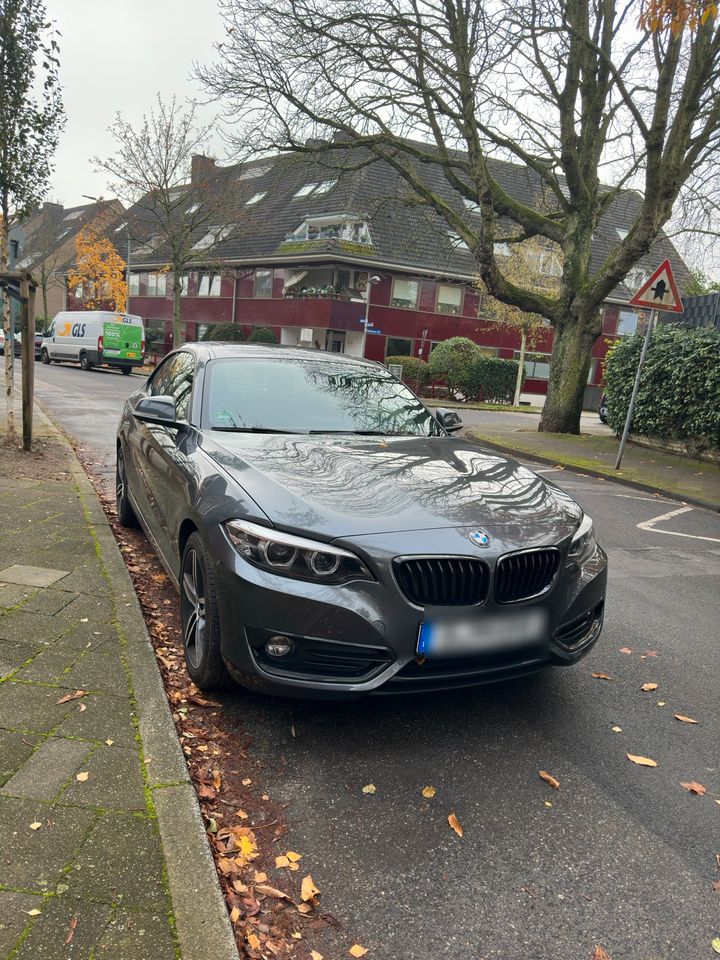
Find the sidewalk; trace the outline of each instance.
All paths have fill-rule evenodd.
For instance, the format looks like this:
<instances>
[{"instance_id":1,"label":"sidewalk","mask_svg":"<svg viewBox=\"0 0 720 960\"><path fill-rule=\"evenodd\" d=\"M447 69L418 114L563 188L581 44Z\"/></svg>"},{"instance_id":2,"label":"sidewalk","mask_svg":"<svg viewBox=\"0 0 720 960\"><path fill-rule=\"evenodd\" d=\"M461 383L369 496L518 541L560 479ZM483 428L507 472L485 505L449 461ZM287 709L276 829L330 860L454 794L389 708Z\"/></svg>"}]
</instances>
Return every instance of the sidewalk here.
<instances>
[{"instance_id":1,"label":"sidewalk","mask_svg":"<svg viewBox=\"0 0 720 960\"><path fill-rule=\"evenodd\" d=\"M0 957L10 960L85 958L116 960L238 959L235 945L204 830L145 627L125 565L93 491L67 442L37 413L38 451L29 457L0 443Z\"/></svg>"},{"instance_id":2,"label":"sidewalk","mask_svg":"<svg viewBox=\"0 0 720 960\"><path fill-rule=\"evenodd\" d=\"M535 429L515 428L499 419L497 423L488 423L466 430L468 436L491 447L520 456L527 456L544 462L566 466L579 471L629 484L651 492L657 492L685 501L716 509L720 508L720 466L628 443L625 448L621 470L614 469L619 443L616 437L596 434L579 436L563 434L540 433Z\"/></svg>"}]
</instances>

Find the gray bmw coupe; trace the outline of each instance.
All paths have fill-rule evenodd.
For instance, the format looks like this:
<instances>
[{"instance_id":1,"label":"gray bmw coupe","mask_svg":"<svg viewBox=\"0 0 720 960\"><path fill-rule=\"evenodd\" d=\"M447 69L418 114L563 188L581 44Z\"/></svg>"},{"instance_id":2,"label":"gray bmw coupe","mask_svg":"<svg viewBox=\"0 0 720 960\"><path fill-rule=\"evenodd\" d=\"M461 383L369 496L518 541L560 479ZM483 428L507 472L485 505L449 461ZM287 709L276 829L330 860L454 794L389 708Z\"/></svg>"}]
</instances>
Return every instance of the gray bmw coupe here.
<instances>
[{"instance_id":1,"label":"gray bmw coupe","mask_svg":"<svg viewBox=\"0 0 720 960\"><path fill-rule=\"evenodd\" d=\"M462 425L454 411L431 411L381 364L319 351L261 345L192 343L166 356L142 389L127 400L117 434L117 511L123 525L139 521L179 590L187 671L199 687L214 688L233 678L249 688L285 695L337 697L456 688L527 674L552 664L571 665L589 651L601 632L606 584L606 555L595 541L592 521L569 494L512 460L450 434Z\"/></svg>"}]
</instances>

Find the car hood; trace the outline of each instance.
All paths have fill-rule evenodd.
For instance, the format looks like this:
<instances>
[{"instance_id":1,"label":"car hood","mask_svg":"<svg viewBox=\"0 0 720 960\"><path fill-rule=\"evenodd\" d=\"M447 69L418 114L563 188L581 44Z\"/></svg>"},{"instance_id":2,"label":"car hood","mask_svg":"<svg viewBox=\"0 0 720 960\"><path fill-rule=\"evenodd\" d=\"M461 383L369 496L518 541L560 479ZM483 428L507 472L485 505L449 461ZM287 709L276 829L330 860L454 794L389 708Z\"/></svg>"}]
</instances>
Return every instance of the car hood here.
<instances>
[{"instance_id":1,"label":"car hood","mask_svg":"<svg viewBox=\"0 0 720 960\"><path fill-rule=\"evenodd\" d=\"M576 527L583 511L569 495L511 459L485 449L466 439L450 437L372 438L327 436L205 433L201 441L204 452L223 468L262 509L273 524L286 530L318 534L328 539L379 533L452 527L485 528L510 525L534 534L565 536Z\"/></svg>"}]
</instances>

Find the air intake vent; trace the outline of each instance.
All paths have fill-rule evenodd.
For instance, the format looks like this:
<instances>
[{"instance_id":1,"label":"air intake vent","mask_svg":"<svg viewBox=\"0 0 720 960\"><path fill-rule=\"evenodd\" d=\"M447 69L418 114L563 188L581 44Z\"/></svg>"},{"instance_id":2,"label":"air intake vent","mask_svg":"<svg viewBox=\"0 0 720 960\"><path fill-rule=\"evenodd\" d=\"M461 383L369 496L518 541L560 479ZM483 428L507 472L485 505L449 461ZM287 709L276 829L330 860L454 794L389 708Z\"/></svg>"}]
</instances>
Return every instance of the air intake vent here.
<instances>
[{"instance_id":1,"label":"air intake vent","mask_svg":"<svg viewBox=\"0 0 720 960\"><path fill-rule=\"evenodd\" d=\"M511 603L534 597L546 591L552 583L560 566L561 556L557 549L549 548L522 552L501 558L497 564L495 578L495 600L499 603Z\"/></svg>"},{"instance_id":2,"label":"air intake vent","mask_svg":"<svg viewBox=\"0 0 720 960\"><path fill-rule=\"evenodd\" d=\"M487 598L489 579L488 568L484 561L462 557L429 557L395 561L394 566L397 580L402 591L412 603L422 606L430 605L447 606L472 605L483 603Z\"/></svg>"}]
</instances>

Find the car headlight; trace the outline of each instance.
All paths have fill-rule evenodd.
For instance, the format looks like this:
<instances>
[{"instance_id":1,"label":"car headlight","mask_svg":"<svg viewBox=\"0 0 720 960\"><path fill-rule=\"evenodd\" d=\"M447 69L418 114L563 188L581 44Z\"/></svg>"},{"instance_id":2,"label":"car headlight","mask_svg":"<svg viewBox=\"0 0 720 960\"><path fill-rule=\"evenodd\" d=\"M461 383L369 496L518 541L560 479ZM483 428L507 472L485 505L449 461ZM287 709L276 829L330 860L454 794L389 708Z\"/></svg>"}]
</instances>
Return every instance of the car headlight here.
<instances>
[{"instance_id":1,"label":"car headlight","mask_svg":"<svg viewBox=\"0 0 720 960\"><path fill-rule=\"evenodd\" d=\"M232 520L225 523L225 529L238 552L249 562L262 569L279 575L316 582L338 584L357 579L374 579L362 561L349 551L324 543L317 542L270 529L254 523L238 520Z\"/></svg>"},{"instance_id":2,"label":"car headlight","mask_svg":"<svg viewBox=\"0 0 720 960\"><path fill-rule=\"evenodd\" d=\"M593 522L591 518L587 515L583 515L583 518L572 539L568 553L568 559L573 561L580 565L586 562L595 551L596 545Z\"/></svg>"}]
</instances>

